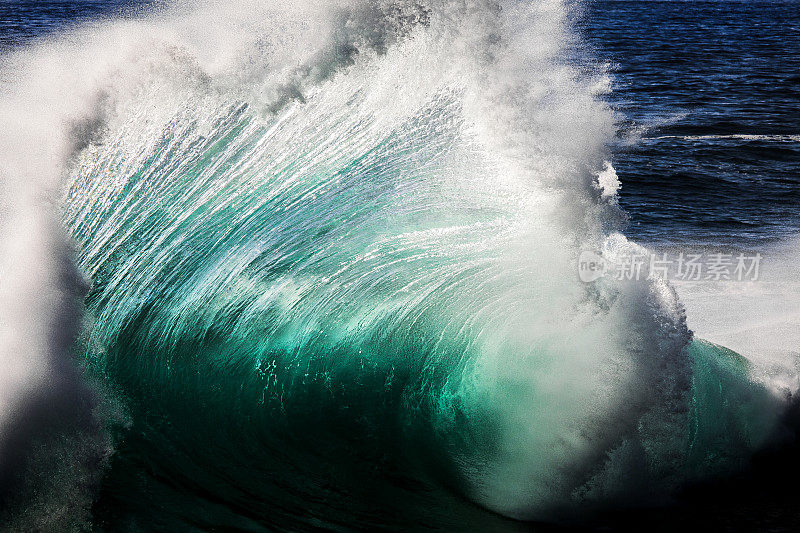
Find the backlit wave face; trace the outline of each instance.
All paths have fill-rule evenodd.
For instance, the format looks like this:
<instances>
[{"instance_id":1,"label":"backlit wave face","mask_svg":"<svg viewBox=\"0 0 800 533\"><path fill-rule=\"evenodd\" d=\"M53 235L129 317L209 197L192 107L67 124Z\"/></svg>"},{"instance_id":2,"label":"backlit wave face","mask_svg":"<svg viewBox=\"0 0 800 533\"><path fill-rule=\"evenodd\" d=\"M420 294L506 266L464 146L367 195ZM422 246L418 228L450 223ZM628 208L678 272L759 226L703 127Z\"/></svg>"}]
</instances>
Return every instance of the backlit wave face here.
<instances>
[{"instance_id":1,"label":"backlit wave face","mask_svg":"<svg viewBox=\"0 0 800 533\"><path fill-rule=\"evenodd\" d=\"M719 380L729 380L766 407L770 398L748 383L746 366L714 364L719 349L692 341L679 302L663 280L580 282L575 264L582 248L620 255L637 248L618 233L622 218L612 193L599 182L614 117L599 97L605 74L587 72L568 24L571 5L549 1L525 2L308 4L295 7L205 3L77 32L70 40L26 51L27 71L20 84L37 82L53 63L90 65L41 88L42 128L27 133L51 160L30 179L37 189L60 198L63 222L76 245L76 263L91 283L79 351L92 376L127 413L102 486L95 512L107 525L245 527L268 522L285 528L446 520L444 509L476 514L460 497L512 518L553 520L621 500L660 498L688 477L728 467L709 443L723 446L733 462L768 429L707 414L727 403L712 392ZM753 436L719 445L719 432L743 425ZM65 132L60 140L41 136L53 123ZM147 511L157 501L168 501L157 518ZM68 94L68 112L52 111Z\"/></svg>"}]
</instances>

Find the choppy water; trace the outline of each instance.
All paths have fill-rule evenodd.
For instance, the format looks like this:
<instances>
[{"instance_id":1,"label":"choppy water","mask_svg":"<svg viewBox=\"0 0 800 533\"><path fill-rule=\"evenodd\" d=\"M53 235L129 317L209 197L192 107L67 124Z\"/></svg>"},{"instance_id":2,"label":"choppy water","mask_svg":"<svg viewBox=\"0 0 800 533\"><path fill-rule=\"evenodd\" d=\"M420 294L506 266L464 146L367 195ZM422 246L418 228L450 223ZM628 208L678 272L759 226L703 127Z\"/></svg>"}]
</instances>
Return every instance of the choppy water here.
<instances>
[{"instance_id":1,"label":"choppy water","mask_svg":"<svg viewBox=\"0 0 800 533\"><path fill-rule=\"evenodd\" d=\"M632 218L627 234L648 241L714 244L754 245L778 238L791 237L797 233L800 171L800 53L800 12L795 2L596 2L589 7L582 28L590 44L598 50L597 57L610 62L617 81L611 100L624 117L614 164L625 186L621 201Z\"/></svg>"}]
</instances>

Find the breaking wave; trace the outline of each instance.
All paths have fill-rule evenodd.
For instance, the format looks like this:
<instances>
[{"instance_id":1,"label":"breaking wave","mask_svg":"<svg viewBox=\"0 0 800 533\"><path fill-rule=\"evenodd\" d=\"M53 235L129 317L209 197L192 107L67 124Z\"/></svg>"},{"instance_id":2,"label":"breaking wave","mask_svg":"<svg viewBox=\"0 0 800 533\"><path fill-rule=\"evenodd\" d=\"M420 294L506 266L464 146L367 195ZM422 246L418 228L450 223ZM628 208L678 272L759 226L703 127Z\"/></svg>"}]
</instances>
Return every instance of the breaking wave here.
<instances>
[{"instance_id":1,"label":"breaking wave","mask_svg":"<svg viewBox=\"0 0 800 533\"><path fill-rule=\"evenodd\" d=\"M775 430L782 398L750 375L749 362L729 350L693 338L675 292L665 280L579 282L576 263L582 249L622 255L638 247L620 234L625 220L614 196L619 185L606 148L615 135L614 114L603 100L608 74L590 69L569 22L576 5L555 1L385 1L369 3L309 2L290 7L243 1L167 6L139 19L102 22L7 57L2 71L12 78L0 100L2 135L2 343L0 483L59 483L39 504L8 496L9 520L41 527L67 516L116 528L276 528L412 527L498 520L480 508L524 520L570 520L621 502L661 502L685 482L737 469ZM54 457L73 457L59 476L47 476ZM26 470L5 475L7 463L22 454Z\"/></svg>"}]
</instances>

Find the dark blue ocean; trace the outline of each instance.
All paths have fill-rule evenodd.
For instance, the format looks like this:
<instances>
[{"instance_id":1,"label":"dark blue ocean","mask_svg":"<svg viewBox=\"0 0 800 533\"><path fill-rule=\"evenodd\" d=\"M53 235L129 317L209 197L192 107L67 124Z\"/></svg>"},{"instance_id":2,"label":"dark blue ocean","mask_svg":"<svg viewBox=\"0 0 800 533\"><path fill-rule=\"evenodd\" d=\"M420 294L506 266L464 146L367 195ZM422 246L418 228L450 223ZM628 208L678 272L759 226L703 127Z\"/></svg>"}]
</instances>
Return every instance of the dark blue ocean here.
<instances>
[{"instance_id":1,"label":"dark blue ocean","mask_svg":"<svg viewBox=\"0 0 800 533\"><path fill-rule=\"evenodd\" d=\"M11 524L45 523L51 531L86 528L102 531L468 531L674 531L679 528L710 531L797 531L800 527L795 485L800 473L797 434L800 418L791 408L783 415L789 422L781 445L761 450L728 475L685 484L665 502L599 510L588 522L565 526L509 519L475 504L459 490L461 480L431 454L419 453L448 491L433 490L427 477L406 472L395 433L369 417L382 401L382 417L394 407L424 401L390 391L392 380L412 379L407 374L427 372L422 390L439 380L438 368L371 368L331 394L349 404L333 406L313 387L298 400L314 407L292 412L292 405L261 398L267 412L245 410L248 423L257 424L289 414L302 419L255 429L228 420L224 396L231 383L206 381L201 372L245 373L236 363L168 374L140 361L164 348L146 337L163 326L169 372L202 351L245 350L226 343L240 331L229 322L190 334L160 314L149 293L128 291L124 297L142 304L121 321L114 341L93 353L95 340L78 339L92 364L102 356L112 361L89 376L119 400L122 423L114 431L114 450L92 495L88 521L61 529L59 523L9 519ZM596 0L570 5L568 16L577 36L577 56L587 71L607 70L612 90L601 96L613 108L616 134L607 144L608 155L621 184L617 199L626 219L622 231L632 241L658 249L711 248L757 251L796 240L800 232L800 1L718 1ZM98 21L133 20L164 8L160 2L100 1L0 0L0 68L11 55ZM95 263L80 256L93 269L86 306L96 312L90 320L116 320L115 313L128 312L108 294L119 281L111 266L124 265L123 255L159 239L154 229L161 219L183 216L165 201L164 212L140 217L147 239L128 241ZM232 109L218 122L231 131L230 137L200 137L187 153L208 152L204 165L226 150L224 142L248 128L243 109ZM224 462L236 450L248 457L260 457L259 439L270 441L269 457L289 457L282 467L242 461L225 471L208 471L203 465L217 458ZM105 199L82 209L88 223L69 229L78 249L92 238L92 214L114 203ZM228 449L207 434L190 443L173 437L179 432L206 432L211 424L232 441L246 433L241 443ZM307 426L343 439L329 449L308 451ZM279 356L267 350L257 364L260 380L280 379ZM302 379L332 379L338 370L312 358ZM0 517L19 514L20 497L0 489ZM227 225L202 228L216 244L197 248L198 255L215 253ZM137 171L147 187L119 190L144 197L159 186L158 177ZM189 258L150 256L153 265L167 264L165 277ZM184 391L149 386L180 377L193 385ZM251 308L227 301L219 306L237 319ZM322 227L301 225L320 239L335 232L333 222ZM304 266L298 258L268 266L289 273ZM304 328L291 322L274 335L282 342ZM387 389L376 401L361 398L375 383ZM445 455L477 443L466 438L446 446ZM353 452L361 441L391 448L382 451ZM365 156L347 169L358 176L372 156ZM178 160L169 172L202 173ZM363 345L377 350L386 339L377 334ZM284 300L289 310L305 301L300 287L293 301ZM399 416L384 422L393 428L413 424ZM409 441L419 445L437 438L415 433ZM423 345L431 334L421 326L413 335ZM250 215L232 218L256 233ZM275 234L266 232L258 245L274 246ZM251 470L272 478L241 481ZM241 291L262 291L250 277ZM179 407L150 410L157 402L172 402ZM195 310L190 321L214 321ZM299 463L324 464L310 474ZM305 103L288 85L286 98ZM104 169L122 168L123 163L112 158ZM355 183L346 190L357 198L360 187ZM125 271L144 286L147 277ZM294 456L280 444L305 450ZM222 162L217 166L234 172L238 166ZM449 140L425 148L445 150ZM33 506L22 515L47 512ZM374 284L398 282L389 275ZM155 296L173 298L167 287ZM0 86L11 80L0 70ZM118 138L102 146L126 145ZM191 275L207 275L198 265ZM190 408L195 398L203 413ZM414 320L428 325L422 313ZM369 414L349 416L360 408ZM362 295L347 293L354 302Z\"/></svg>"},{"instance_id":2,"label":"dark blue ocean","mask_svg":"<svg viewBox=\"0 0 800 533\"><path fill-rule=\"evenodd\" d=\"M615 152L615 165L625 187L620 199L630 215L628 234L643 241L750 245L797 234L800 169L798 127L800 120L800 11L796 2L621 2L591 2L581 26L598 59L610 62L616 78L612 100L623 124Z\"/></svg>"}]
</instances>

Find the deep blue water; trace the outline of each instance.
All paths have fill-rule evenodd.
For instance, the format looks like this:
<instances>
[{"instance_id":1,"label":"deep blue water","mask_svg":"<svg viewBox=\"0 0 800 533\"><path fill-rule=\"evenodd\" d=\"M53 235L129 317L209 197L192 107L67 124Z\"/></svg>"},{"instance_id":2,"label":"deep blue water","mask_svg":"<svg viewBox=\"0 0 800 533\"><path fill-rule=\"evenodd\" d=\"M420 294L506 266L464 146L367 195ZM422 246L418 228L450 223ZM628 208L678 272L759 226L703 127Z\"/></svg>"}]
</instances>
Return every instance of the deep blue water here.
<instances>
[{"instance_id":1,"label":"deep blue water","mask_svg":"<svg viewBox=\"0 0 800 533\"><path fill-rule=\"evenodd\" d=\"M128 0L53 1L49 0L34 0L12 1L0 1L0 52L26 43L37 37L60 31L67 27L77 24L82 21L111 16L134 15L136 11L149 3L145 1L135 2Z\"/></svg>"},{"instance_id":2,"label":"deep blue water","mask_svg":"<svg viewBox=\"0 0 800 533\"><path fill-rule=\"evenodd\" d=\"M621 131L613 160L623 185L621 202L630 216L629 236L651 242L752 245L796 234L800 224L800 10L798 2L711 2L592 1L580 24L599 61L610 61L615 79L611 100L620 114Z\"/></svg>"}]
</instances>

